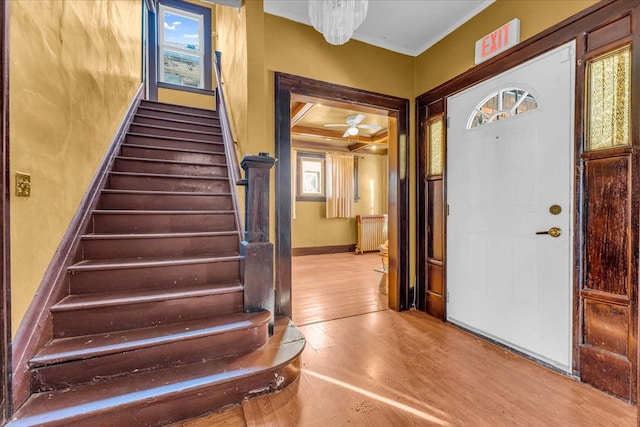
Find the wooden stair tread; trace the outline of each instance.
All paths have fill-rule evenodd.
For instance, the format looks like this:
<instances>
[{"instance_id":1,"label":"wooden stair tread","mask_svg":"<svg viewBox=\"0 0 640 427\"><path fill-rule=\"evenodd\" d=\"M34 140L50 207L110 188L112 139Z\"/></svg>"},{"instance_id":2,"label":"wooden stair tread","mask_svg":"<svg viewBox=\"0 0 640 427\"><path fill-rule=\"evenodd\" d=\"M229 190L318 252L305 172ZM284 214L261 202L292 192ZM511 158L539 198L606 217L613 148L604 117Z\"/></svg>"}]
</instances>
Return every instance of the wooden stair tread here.
<instances>
[{"instance_id":1,"label":"wooden stair tread","mask_svg":"<svg viewBox=\"0 0 640 427\"><path fill-rule=\"evenodd\" d=\"M129 304L134 304L172 299L178 299L208 295L221 294L242 291L243 287L240 283L233 283L231 284L209 284L186 287L182 287L178 289L149 289L133 291L127 291L107 292L95 294L80 294L70 295L66 297L51 308L51 312L57 312L75 310L80 310L97 307L118 306Z\"/></svg>"},{"instance_id":2,"label":"wooden stair tread","mask_svg":"<svg viewBox=\"0 0 640 427\"><path fill-rule=\"evenodd\" d=\"M214 128L221 128L221 124L214 124L194 122L187 120L180 120L168 118L160 117L138 113L135 117L138 118L144 118L158 120L163 120L169 124L173 123L180 124L192 124L196 125L209 127ZM139 124L139 122L135 122Z\"/></svg>"},{"instance_id":3,"label":"wooden stair tread","mask_svg":"<svg viewBox=\"0 0 640 427\"><path fill-rule=\"evenodd\" d=\"M115 160L131 160L147 162L156 163L163 163L176 164L205 166L220 167L227 167L226 163L217 163L209 162L211 163L195 162L190 162L175 160L160 159L139 157L117 156Z\"/></svg>"},{"instance_id":4,"label":"wooden stair tread","mask_svg":"<svg viewBox=\"0 0 640 427\"><path fill-rule=\"evenodd\" d=\"M205 135L211 135L220 136L222 132L211 132L195 130L187 130L179 128L175 128L167 126L163 126L153 125L143 123L135 122L135 118L131 126L138 126L146 128L166 130L167 131L185 132L189 133Z\"/></svg>"},{"instance_id":5,"label":"wooden stair tread","mask_svg":"<svg viewBox=\"0 0 640 427\"><path fill-rule=\"evenodd\" d=\"M30 367L42 366L57 363L64 363L77 360L130 351L137 349L193 339L205 336L218 335L236 330L253 328L268 322L271 314L267 311L253 313L240 313L208 318L130 330L55 339L45 346L29 363Z\"/></svg>"},{"instance_id":6,"label":"wooden stair tread","mask_svg":"<svg viewBox=\"0 0 640 427\"><path fill-rule=\"evenodd\" d=\"M222 236L239 235L238 231L232 230L226 231L191 232L178 232L156 233L103 233L105 234L98 233L86 234L81 237L84 240L106 240L129 239L155 239L168 238L209 237Z\"/></svg>"},{"instance_id":7,"label":"wooden stair tread","mask_svg":"<svg viewBox=\"0 0 640 427\"><path fill-rule=\"evenodd\" d=\"M202 109L198 109L194 108L194 110L200 110L198 111L192 111L194 112L175 110L165 109L155 105L144 105L139 107L139 111L143 111L148 113L146 114L161 113L168 113L178 115L185 116L185 118L194 117L209 119L214 120L219 120L219 116L215 110L204 110L207 114L201 114ZM152 115L151 117L157 117Z\"/></svg>"},{"instance_id":8,"label":"wooden stair tread","mask_svg":"<svg viewBox=\"0 0 640 427\"><path fill-rule=\"evenodd\" d=\"M159 101L146 100L142 100L140 104L141 108L149 108L164 109L164 111L192 111L196 112L201 115L209 117L218 117L218 110L195 107L178 105ZM177 107L182 108L179 110L174 110L168 109L172 107Z\"/></svg>"},{"instance_id":9,"label":"wooden stair tread","mask_svg":"<svg viewBox=\"0 0 640 427\"><path fill-rule=\"evenodd\" d=\"M169 214L176 215L192 215L196 214L201 215L201 214L208 215L225 215L234 214L235 210L196 210L198 211L190 210L138 210L116 209L111 210L109 209L97 209L92 211L93 214L102 215L153 215L165 215Z\"/></svg>"},{"instance_id":10,"label":"wooden stair tread","mask_svg":"<svg viewBox=\"0 0 640 427\"><path fill-rule=\"evenodd\" d=\"M158 196L163 195L171 195L194 196L223 196L230 197L232 193L226 192L205 192L183 191L171 191L149 190L139 190L117 189L104 189L101 193L108 194L118 194L141 195L154 195Z\"/></svg>"},{"instance_id":11,"label":"wooden stair tread","mask_svg":"<svg viewBox=\"0 0 640 427\"><path fill-rule=\"evenodd\" d=\"M135 136L140 137L171 140L178 142L176 143L183 142L193 142L197 143L214 145L219 146L223 146L224 144L223 142L215 141L208 141L198 140L187 138L180 138L176 137L159 135L142 133L138 132L127 132L127 135Z\"/></svg>"},{"instance_id":12,"label":"wooden stair tread","mask_svg":"<svg viewBox=\"0 0 640 427\"><path fill-rule=\"evenodd\" d=\"M140 149L151 150L168 151L180 153L190 153L210 155L216 155L223 156L226 154L223 152L216 152L201 150L189 149L173 147L168 147L145 145L125 143L120 146L126 148L138 148Z\"/></svg>"},{"instance_id":13,"label":"wooden stair tread","mask_svg":"<svg viewBox=\"0 0 640 427\"><path fill-rule=\"evenodd\" d=\"M193 257L173 259L164 258L158 259L144 259L146 260L133 259L83 260L69 267L68 270L73 273L74 272L98 270L106 270L125 269L151 267L157 267L183 265L217 262L239 261L243 258L236 253L234 254L229 253L217 256Z\"/></svg>"},{"instance_id":14,"label":"wooden stair tread","mask_svg":"<svg viewBox=\"0 0 640 427\"><path fill-rule=\"evenodd\" d=\"M109 175L120 176L142 177L159 178L182 179L205 180L226 182L230 179L226 176L209 176L187 175L159 174L161 173L132 172L111 171Z\"/></svg>"},{"instance_id":15,"label":"wooden stair tread","mask_svg":"<svg viewBox=\"0 0 640 427\"><path fill-rule=\"evenodd\" d=\"M14 419L6 425L10 427L42 425L48 423L55 425L62 425L80 422L91 416L97 417L115 410L120 414L143 407L152 403L157 404L174 400L180 402L180 396L207 395L210 402L212 397L226 394L225 390L235 389L244 386L240 393L245 396L261 391L252 389L249 381L245 386L242 380L258 376L262 373L280 369L296 361L304 349L305 341L304 337L288 318L276 319L274 334L263 347L246 354L160 370L134 374L137 381L131 381L131 377L115 378L109 381L84 385L56 391L36 393L14 414ZM214 409L209 403L209 410Z\"/></svg>"}]
</instances>

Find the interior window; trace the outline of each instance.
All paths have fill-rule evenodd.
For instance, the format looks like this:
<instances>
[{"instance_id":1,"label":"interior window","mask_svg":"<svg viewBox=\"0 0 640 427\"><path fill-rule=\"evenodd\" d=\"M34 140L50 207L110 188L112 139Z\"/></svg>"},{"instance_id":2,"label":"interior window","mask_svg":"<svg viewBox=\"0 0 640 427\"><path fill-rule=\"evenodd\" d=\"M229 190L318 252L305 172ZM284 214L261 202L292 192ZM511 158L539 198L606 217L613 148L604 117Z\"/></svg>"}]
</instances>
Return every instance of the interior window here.
<instances>
[{"instance_id":1,"label":"interior window","mask_svg":"<svg viewBox=\"0 0 640 427\"><path fill-rule=\"evenodd\" d=\"M492 122L509 118L513 116L537 109L538 105L537 99L533 95L527 91L519 88L511 87L505 88L493 93L481 101L471 114L467 125L467 129L474 128Z\"/></svg>"},{"instance_id":2,"label":"interior window","mask_svg":"<svg viewBox=\"0 0 640 427\"><path fill-rule=\"evenodd\" d=\"M205 71L204 26L204 19L203 15L161 4L159 10L159 58L158 62L159 68L159 81L164 83L193 88L205 89Z\"/></svg>"},{"instance_id":3,"label":"interior window","mask_svg":"<svg viewBox=\"0 0 640 427\"><path fill-rule=\"evenodd\" d=\"M325 201L325 158L323 153L298 153L297 158L298 165L297 170L297 178L298 182L297 189L297 200Z\"/></svg>"}]
</instances>

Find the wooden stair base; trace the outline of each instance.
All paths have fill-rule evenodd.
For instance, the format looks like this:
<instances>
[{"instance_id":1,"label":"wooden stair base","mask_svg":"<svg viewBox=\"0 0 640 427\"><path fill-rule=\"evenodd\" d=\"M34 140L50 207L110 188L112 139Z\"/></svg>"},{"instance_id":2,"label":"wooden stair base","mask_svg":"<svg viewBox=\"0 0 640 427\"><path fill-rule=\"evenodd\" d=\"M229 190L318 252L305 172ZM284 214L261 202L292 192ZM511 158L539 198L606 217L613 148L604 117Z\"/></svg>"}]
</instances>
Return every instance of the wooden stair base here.
<instances>
[{"instance_id":1,"label":"wooden stair base","mask_svg":"<svg viewBox=\"0 0 640 427\"><path fill-rule=\"evenodd\" d=\"M97 426L110 425L122 427L129 426L159 426L215 411L222 407L239 403L245 398L282 389L298 378L300 367L300 356L305 345L304 337L288 318L276 319L274 333L265 346L246 354L133 375L105 382L100 382L54 391L33 394L6 426L11 427L36 426ZM134 375L137 381L131 380Z\"/></svg>"}]
</instances>

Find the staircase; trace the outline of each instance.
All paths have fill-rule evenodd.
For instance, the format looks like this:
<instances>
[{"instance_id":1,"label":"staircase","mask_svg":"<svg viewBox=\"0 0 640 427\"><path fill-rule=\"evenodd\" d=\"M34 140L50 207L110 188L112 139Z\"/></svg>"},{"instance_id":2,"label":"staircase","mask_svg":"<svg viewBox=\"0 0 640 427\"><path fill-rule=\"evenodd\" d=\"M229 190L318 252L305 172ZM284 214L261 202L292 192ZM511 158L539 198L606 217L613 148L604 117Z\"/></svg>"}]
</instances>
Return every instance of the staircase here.
<instances>
[{"instance_id":1,"label":"staircase","mask_svg":"<svg viewBox=\"0 0 640 427\"><path fill-rule=\"evenodd\" d=\"M82 236L75 262L67 271L68 294L51 308L53 339L29 361L31 396L16 412L9 426L99 426L103 425L140 426L163 425L209 412L240 402L245 397L279 389L297 378L304 339L289 319L276 319L273 336L269 336L269 311L248 312L244 311L243 260L239 253L241 232L228 169L218 116L213 111L142 101L112 167L86 234Z\"/></svg>"}]
</instances>

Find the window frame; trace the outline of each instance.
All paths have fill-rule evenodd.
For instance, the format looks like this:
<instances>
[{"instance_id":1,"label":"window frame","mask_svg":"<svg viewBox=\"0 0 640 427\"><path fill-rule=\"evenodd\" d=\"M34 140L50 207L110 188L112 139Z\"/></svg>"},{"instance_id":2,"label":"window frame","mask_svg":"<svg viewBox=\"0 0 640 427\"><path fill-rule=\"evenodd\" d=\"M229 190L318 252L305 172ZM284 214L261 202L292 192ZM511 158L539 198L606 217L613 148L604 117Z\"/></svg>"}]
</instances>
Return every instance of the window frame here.
<instances>
[{"instance_id":1,"label":"window frame","mask_svg":"<svg viewBox=\"0 0 640 427\"><path fill-rule=\"evenodd\" d=\"M209 94L213 91L212 80L211 23L211 10L207 8L190 3L173 0L161 0L157 8L156 21L157 40L156 47L156 59L155 64L157 77L156 86L176 90L200 93ZM199 20L201 24L199 31L201 42L200 52L201 64L201 78L200 82L202 86L197 88L162 81L164 77L164 66L162 53L164 48L164 21L163 17L164 13L169 8L169 12L185 16L186 18ZM169 49L195 56L194 52L181 50L172 46Z\"/></svg>"},{"instance_id":2,"label":"window frame","mask_svg":"<svg viewBox=\"0 0 640 427\"><path fill-rule=\"evenodd\" d=\"M296 201L305 201L326 202L326 173L325 152L297 151L296 158L296 177L292 178L296 180ZM314 159L322 159L322 172L323 176L322 181L324 191L322 195L306 195L301 193L301 189L303 188L302 175L302 162L301 158ZM359 193L359 157L354 154L354 201L356 204L360 200Z\"/></svg>"},{"instance_id":3,"label":"window frame","mask_svg":"<svg viewBox=\"0 0 640 427\"><path fill-rule=\"evenodd\" d=\"M296 180L297 184L296 189L296 201L313 201L326 202L326 170L325 155L324 153L310 152L302 152L298 151L296 161L297 162L296 169ZM305 160L309 161L313 160L321 163L321 177L322 195L316 195L306 194L302 192L303 186L303 175L302 164Z\"/></svg>"}]
</instances>

